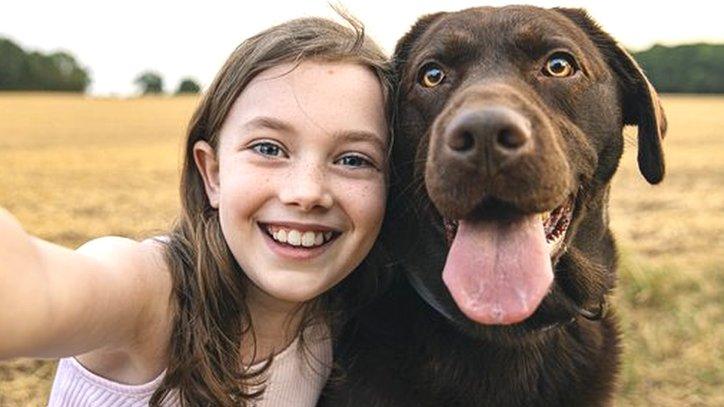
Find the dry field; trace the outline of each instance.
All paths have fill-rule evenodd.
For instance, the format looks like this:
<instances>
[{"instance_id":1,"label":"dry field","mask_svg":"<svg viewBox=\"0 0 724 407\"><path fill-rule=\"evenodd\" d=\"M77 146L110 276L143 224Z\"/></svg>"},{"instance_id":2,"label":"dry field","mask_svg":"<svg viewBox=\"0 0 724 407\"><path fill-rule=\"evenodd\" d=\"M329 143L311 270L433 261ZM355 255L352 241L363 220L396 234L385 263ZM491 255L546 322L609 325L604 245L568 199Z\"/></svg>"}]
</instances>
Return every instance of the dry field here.
<instances>
[{"instance_id":1,"label":"dry field","mask_svg":"<svg viewBox=\"0 0 724 407\"><path fill-rule=\"evenodd\" d=\"M665 143L668 174L662 186L649 187L638 174L635 163L635 129L626 131L627 151L613 187L611 218L622 252L619 288L615 300L623 323L625 353L616 405L654 405L659 406L724 405L724 311L724 158L724 98L668 96L663 99L671 127ZM16 215L30 232L46 239L72 247L94 237L108 234L139 237L160 233L170 224L176 211L179 156L184 129L197 98L147 98L131 100L108 100L54 95L0 94L0 204ZM53 361L21 360L0 363L0 406L44 406L54 369Z\"/></svg>"}]
</instances>

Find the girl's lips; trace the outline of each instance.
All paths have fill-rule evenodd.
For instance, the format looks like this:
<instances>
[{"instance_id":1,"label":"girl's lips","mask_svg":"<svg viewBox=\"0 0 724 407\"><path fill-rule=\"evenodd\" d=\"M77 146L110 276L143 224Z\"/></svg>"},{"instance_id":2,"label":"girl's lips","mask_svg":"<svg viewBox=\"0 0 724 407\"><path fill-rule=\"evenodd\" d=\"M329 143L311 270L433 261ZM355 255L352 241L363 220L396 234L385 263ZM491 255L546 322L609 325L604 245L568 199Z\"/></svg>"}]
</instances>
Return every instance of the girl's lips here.
<instances>
[{"instance_id":1,"label":"girl's lips","mask_svg":"<svg viewBox=\"0 0 724 407\"><path fill-rule=\"evenodd\" d=\"M294 260L308 260L317 257L330 248L331 244L335 241L339 234L335 232L335 237L320 246L307 247L301 246L294 246L278 242L271 237L266 230L266 224L257 224L265 242L272 252L282 258ZM284 226L306 226L306 228L301 228L296 230L314 230L318 231L322 230L331 231L334 229L328 228L321 228L317 225L302 225L285 223ZM273 224L276 226L279 224Z\"/></svg>"}]
</instances>

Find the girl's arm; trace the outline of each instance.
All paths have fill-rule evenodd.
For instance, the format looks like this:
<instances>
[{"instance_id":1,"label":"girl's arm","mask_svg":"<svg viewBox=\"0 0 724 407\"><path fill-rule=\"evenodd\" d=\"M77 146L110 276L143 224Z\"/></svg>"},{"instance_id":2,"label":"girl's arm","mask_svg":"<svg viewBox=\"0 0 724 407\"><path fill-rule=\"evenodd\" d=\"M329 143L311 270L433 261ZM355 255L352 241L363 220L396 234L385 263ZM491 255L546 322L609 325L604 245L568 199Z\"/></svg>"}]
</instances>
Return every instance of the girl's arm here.
<instances>
[{"instance_id":1,"label":"girl's arm","mask_svg":"<svg viewBox=\"0 0 724 407\"><path fill-rule=\"evenodd\" d=\"M15 357L60 357L78 354L102 348L123 350L134 345L147 321L156 316L160 297L168 301L168 287L164 291L166 273L159 273L164 269L157 245L149 241L141 243L122 238L109 237L93 240L75 251L29 236L8 212L0 208L0 359Z\"/></svg>"}]
</instances>

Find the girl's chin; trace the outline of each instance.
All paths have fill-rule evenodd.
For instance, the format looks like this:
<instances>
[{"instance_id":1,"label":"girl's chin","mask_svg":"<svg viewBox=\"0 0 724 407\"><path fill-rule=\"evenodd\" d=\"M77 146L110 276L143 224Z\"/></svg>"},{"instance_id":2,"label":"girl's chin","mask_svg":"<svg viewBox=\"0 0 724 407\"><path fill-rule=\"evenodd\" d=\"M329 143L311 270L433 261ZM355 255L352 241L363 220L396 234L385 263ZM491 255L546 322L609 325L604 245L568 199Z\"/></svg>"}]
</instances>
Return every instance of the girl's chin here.
<instances>
[{"instance_id":1,"label":"girl's chin","mask_svg":"<svg viewBox=\"0 0 724 407\"><path fill-rule=\"evenodd\" d=\"M322 278L318 271L282 270L271 270L267 269L264 273L263 278L257 279L256 286L268 296L277 301L286 303L295 304L306 302L314 299L327 290L335 283Z\"/></svg>"}]
</instances>

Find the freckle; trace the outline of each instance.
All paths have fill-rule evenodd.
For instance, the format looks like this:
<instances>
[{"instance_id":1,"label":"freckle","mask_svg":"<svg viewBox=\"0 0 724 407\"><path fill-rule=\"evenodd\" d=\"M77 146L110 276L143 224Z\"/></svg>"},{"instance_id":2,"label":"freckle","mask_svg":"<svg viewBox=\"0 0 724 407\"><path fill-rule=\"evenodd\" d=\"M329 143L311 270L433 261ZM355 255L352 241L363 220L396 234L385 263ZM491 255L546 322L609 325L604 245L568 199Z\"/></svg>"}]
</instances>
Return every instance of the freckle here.
<instances>
[{"instance_id":1,"label":"freckle","mask_svg":"<svg viewBox=\"0 0 724 407\"><path fill-rule=\"evenodd\" d=\"M327 72L327 74L331 75L334 74L334 70L330 69L328 69Z\"/></svg>"}]
</instances>

